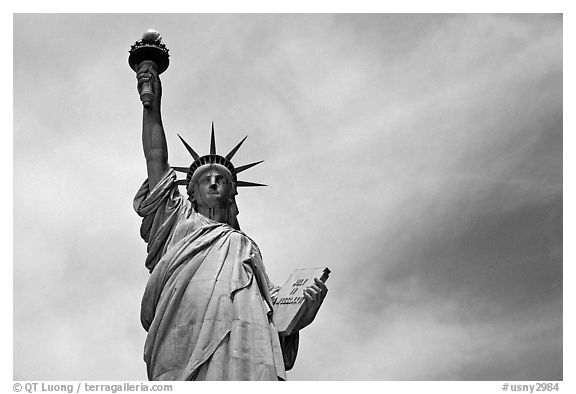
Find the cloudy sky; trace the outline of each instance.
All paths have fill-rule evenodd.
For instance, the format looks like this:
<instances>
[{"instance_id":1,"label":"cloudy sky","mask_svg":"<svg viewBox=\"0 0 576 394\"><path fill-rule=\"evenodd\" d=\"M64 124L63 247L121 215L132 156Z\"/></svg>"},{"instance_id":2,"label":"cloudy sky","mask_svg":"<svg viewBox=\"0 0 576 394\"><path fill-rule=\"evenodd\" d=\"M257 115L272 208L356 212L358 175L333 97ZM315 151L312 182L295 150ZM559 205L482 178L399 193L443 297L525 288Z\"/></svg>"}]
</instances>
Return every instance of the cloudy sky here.
<instances>
[{"instance_id":1,"label":"cloudy sky","mask_svg":"<svg viewBox=\"0 0 576 394\"><path fill-rule=\"evenodd\" d=\"M242 229L259 244L271 280L281 284L295 268L330 266L329 294L314 324L302 332L298 359L289 380L562 380L562 17L558 15L388 15L112 14L18 15L14 18L14 380L142 380L147 378L142 355L145 333L139 322L139 304L148 276L144 264L146 244L139 237L140 218L132 210L132 198L147 174L141 146L141 110L134 73L127 64L128 49L150 26L160 30L171 54L171 67L163 74L163 117L172 165L187 166L191 160L175 134L180 132L200 154L208 153L210 124L214 121L218 148L225 153L247 134L249 138L235 157L236 166L263 159L263 164L243 173L245 180L269 184L267 188L241 189L238 201Z\"/></svg>"}]
</instances>

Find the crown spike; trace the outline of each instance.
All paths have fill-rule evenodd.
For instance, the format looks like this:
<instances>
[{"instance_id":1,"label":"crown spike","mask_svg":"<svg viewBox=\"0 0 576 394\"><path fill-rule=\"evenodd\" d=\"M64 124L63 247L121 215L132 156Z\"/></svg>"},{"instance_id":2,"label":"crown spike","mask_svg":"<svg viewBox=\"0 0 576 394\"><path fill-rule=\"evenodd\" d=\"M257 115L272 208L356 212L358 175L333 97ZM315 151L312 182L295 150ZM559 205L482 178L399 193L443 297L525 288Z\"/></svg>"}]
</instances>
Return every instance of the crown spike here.
<instances>
[{"instance_id":1,"label":"crown spike","mask_svg":"<svg viewBox=\"0 0 576 394\"><path fill-rule=\"evenodd\" d=\"M268 185L256 183L243 181L237 181L236 184L237 187L251 187L262 186L266 186Z\"/></svg>"},{"instance_id":2,"label":"crown spike","mask_svg":"<svg viewBox=\"0 0 576 394\"><path fill-rule=\"evenodd\" d=\"M212 122L211 137L210 153L211 155L215 155L216 153L216 147L214 131L214 122Z\"/></svg>"},{"instance_id":3,"label":"crown spike","mask_svg":"<svg viewBox=\"0 0 576 394\"><path fill-rule=\"evenodd\" d=\"M225 156L227 158L225 159L231 160L235 154L241 146L246 139L248 137L246 136Z\"/></svg>"},{"instance_id":4,"label":"crown spike","mask_svg":"<svg viewBox=\"0 0 576 394\"><path fill-rule=\"evenodd\" d=\"M189 170L189 168L187 167L173 167L171 168L178 172L187 173Z\"/></svg>"},{"instance_id":5,"label":"crown spike","mask_svg":"<svg viewBox=\"0 0 576 394\"><path fill-rule=\"evenodd\" d=\"M236 174L237 174L250 168L263 162L263 160L256 162L241 166L236 168L235 170Z\"/></svg>"},{"instance_id":6,"label":"crown spike","mask_svg":"<svg viewBox=\"0 0 576 394\"><path fill-rule=\"evenodd\" d=\"M196 160L200 157L188 143L178 134L177 134L180 139L185 146L188 151L194 159L195 160Z\"/></svg>"}]
</instances>

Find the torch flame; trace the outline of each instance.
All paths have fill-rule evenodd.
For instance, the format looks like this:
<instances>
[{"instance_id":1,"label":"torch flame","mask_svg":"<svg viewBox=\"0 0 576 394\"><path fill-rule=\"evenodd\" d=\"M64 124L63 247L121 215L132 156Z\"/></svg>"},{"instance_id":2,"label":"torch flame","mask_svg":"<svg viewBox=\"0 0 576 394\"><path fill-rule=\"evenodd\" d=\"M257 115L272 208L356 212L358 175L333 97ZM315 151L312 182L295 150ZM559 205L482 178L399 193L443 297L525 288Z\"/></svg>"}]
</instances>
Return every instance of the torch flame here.
<instances>
[{"instance_id":1,"label":"torch flame","mask_svg":"<svg viewBox=\"0 0 576 394\"><path fill-rule=\"evenodd\" d=\"M155 29L149 29L144 33L142 37L142 41L147 42L159 42L163 39L162 38L161 34Z\"/></svg>"}]
</instances>

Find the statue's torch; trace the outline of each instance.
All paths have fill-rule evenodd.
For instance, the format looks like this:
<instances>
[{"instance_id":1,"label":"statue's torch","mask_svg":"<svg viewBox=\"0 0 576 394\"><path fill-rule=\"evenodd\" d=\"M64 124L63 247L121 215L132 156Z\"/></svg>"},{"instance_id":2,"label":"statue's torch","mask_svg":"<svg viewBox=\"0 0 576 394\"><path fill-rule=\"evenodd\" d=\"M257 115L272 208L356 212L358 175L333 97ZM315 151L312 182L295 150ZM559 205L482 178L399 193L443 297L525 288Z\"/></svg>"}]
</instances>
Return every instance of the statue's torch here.
<instances>
[{"instance_id":1,"label":"statue's torch","mask_svg":"<svg viewBox=\"0 0 576 394\"><path fill-rule=\"evenodd\" d=\"M169 66L169 57L168 50L162 40L160 33L157 30L151 29L144 33L141 39L131 46L130 53L128 61L131 68L137 73L144 66L154 69L159 74L163 73ZM140 98L144 107L147 108L150 106L155 93L152 88L150 82L144 82L141 91Z\"/></svg>"}]
</instances>

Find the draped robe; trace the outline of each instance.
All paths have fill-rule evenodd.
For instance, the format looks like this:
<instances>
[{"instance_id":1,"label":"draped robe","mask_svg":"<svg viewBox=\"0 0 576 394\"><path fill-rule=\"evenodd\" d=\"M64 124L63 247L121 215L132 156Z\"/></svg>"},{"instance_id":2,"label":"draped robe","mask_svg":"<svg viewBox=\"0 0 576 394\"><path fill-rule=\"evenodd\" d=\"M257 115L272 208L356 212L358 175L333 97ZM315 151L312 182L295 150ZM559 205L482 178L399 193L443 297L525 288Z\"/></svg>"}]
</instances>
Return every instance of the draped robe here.
<instances>
[{"instance_id":1,"label":"draped robe","mask_svg":"<svg viewBox=\"0 0 576 394\"><path fill-rule=\"evenodd\" d=\"M170 169L150 192L147 179L134 198L134 209L142 217L141 236L148 244L148 253L145 264L151 273L143 296L141 308L141 323L148 332L144 353L149 380L286 380L285 370L291 368L295 360L298 346L298 333L280 338L274 326L272 300L278 289L269 282L257 244L242 232L222 223L215 222L196 212L189 201L179 194L174 171Z\"/></svg>"}]
</instances>

